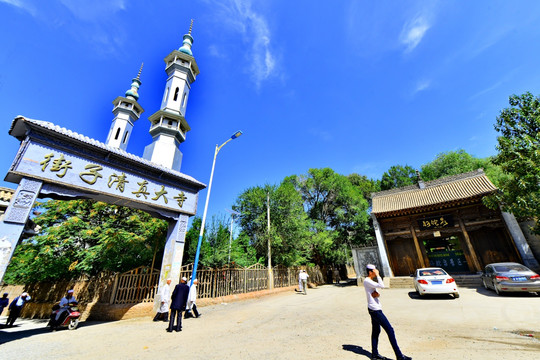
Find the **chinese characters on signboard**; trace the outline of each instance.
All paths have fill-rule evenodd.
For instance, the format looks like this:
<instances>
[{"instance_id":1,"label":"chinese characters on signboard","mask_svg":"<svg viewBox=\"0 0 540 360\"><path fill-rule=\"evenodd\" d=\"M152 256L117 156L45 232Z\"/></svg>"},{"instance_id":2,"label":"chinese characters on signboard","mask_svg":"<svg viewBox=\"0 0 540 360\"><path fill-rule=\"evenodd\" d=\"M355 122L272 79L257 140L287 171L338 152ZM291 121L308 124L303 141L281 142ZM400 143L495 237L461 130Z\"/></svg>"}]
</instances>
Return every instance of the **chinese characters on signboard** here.
<instances>
[{"instance_id":1,"label":"chinese characters on signboard","mask_svg":"<svg viewBox=\"0 0 540 360\"><path fill-rule=\"evenodd\" d=\"M441 215L439 216L421 219L418 220L418 223L420 230L427 230L445 228L454 226L454 223L452 215Z\"/></svg>"},{"instance_id":2,"label":"chinese characters on signboard","mask_svg":"<svg viewBox=\"0 0 540 360\"><path fill-rule=\"evenodd\" d=\"M21 162L16 165L15 171L20 174L29 174L44 179L48 179L54 183L62 183L76 186L104 194L116 196L188 213L196 213L196 193L170 184L163 183L150 177L146 177L140 173L132 173L105 163L101 163L33 142L26 149Z\"/></svg>"}]
</instances>

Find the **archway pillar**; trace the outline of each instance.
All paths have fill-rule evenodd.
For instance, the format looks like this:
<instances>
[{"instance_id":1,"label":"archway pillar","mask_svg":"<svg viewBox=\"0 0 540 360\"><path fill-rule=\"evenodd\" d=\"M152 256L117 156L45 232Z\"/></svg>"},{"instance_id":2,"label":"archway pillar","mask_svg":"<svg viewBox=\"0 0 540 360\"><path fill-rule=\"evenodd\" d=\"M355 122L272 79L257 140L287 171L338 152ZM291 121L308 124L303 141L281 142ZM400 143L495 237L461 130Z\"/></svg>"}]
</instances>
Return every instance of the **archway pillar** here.
<instances>
[{"instance_id":1,"label":"archway pillar","mask_svg":"<svg viewBox=\"0 0 540 360\"><path fill-rule=\"evenodd\" d=\"M22 178L14 195L11 200L3 219L0 223L0 282L2 281L7 268L9 264L14 251L24 231L27 220L41 189L43 183L39 180L24 177Z\"/></svg>"},{"instance_id":2,"label":"archway pillar","mask_svg":"<svg viewBox=\"0 0 540 360\"><path fill-rule=\"evenodd\" d=\"M160 296L162 287L166 284L167 279L171 279L171 291L175 285L179 283L184 249L188 219L188 215L181 214L177 220L170 220L169 225L166 243L164 249L162 264L160 274L158 290L154 299L154 310L157 311L161 302Z\"/></svg>"}]
</instances>

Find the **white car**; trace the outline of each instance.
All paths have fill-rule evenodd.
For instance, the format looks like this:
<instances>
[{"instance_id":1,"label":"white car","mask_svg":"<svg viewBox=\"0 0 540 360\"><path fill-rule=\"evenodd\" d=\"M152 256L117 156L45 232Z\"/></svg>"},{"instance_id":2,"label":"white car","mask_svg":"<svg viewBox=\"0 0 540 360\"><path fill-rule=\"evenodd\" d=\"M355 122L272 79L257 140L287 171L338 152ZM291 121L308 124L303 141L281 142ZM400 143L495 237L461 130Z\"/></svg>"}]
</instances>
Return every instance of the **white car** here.
<instances>
[{"instance_id":1,"label":"white car","mask_svg":"<svg viewBox=\"0 0 540 360\"><path fill-rule=\"evenodd\" d=\"M414 284L416 292L421 296L428 294L452 294L454 298L459 298L460 294L454 279L444 270L441 268L431 267L429 268L423 268L415 270L414 279Z\"/></svg>"}]
</instances>

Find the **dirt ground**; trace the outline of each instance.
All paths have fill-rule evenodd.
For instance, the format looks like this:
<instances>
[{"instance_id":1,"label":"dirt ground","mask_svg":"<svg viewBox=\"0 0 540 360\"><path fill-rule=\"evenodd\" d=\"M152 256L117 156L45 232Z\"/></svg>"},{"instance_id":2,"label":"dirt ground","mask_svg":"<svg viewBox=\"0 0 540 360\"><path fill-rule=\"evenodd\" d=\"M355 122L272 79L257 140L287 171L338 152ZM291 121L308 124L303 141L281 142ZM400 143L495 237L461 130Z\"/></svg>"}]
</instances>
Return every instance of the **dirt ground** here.
<instances>
[{"instance_id":1,"label":"dirt ground","mask_svg":"<svg viewBox=\"0 0 540 360\"><path fill-rule=\"evenodd\" d=\"M308 290L308 295L287 292L256 299L199 308L202 318L184 320L182 332L167 333L163 322L152 322L150 318L144 318L112 322L86 322L74 331L62 330L51 332L45 328L45 321L23 320L16 327L0 330L0 357L4 359L142 359L169 358L204 359L352 359L361 360L370 358L370 320L367 310L363 287L327 285ZM424 299L407 289L384 289L381 295L383 310L395 329L398 342L403 352L416 360L451 359L535 359L540 355L540 341L533 336L540 331L540 297L528 294L498 297L492 291L462 288L460 299L454 299L450 296L440 296ZM393 358L393 353L384 331L380 339L380 354ZM6 317L0 319L3 325Z\"/></svg>"}]
</instances>

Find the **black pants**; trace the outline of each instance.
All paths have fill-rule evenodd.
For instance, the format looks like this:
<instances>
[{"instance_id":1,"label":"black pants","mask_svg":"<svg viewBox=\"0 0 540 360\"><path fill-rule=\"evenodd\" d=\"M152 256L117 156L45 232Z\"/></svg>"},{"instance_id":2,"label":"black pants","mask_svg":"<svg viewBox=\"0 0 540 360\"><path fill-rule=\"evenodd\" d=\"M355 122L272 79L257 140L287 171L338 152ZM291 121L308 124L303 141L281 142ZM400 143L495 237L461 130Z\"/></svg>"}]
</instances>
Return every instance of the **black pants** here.
<instances>
[{"instance_id":1,"label":"black pants","mask_svg":"<svg viewBox=\"0 0 540 360\"><path fill-rule=\"evenodd\" d=\"M381 331L381 327L385 330L388 336L390 342L397 358L401 358L403 355L400 350L396 340L394 331L391 325L386 317L381 310L376 310L376 311L368 309L371 318L372 326L371 343L372 341L372 356L378 355L378 341L379 335Z\"/></svg>"},{"instance_id":2,"label":"black pants","mask_svg":"<svg viewBox=\"0 0 540 360\"><path fill-rule=\"evenodd\" d=\"M182 328L182 314L183 310L177 309L171 309L169 324L168 331L174 331L172 330L180 331ZM176 327L174 326L175 318L176 316Z\"/></svg>"},{"instance_id":3,"label":"black pants","mask_svg":"<svg viewBox=\"0 0 540 360\"><path fill-rule=\"evenodd\" d=\"M198 318L199 316L199 312L198 312L196 304L195 305L193 302L191 311L192 310L195 317ZM193 316L190 310L187 310L185 314L185 318L188 318Z\"/></svg>"},{"instance_id":4,"label":"black pants","mask_svg":"<svg viewBox=\"0 0 540 360\"><path fill-rule=\"evenodd\" d=\"M22 309L22 307L18 307L14 306L10 311L6 324L8 326L12 326L17 318L18 318Z\"/></svg>"},{"instance_id":5,"label":"black pants","mask_svg":"<svg viewBox=\"0 0 540 360\"><path fill-rule=\"evenodd\" d=\"M161 321L167 322L169 321L168 314L168 312L162 312L164 313L158 312L157 312L153 320L154 321L163 320Z\"/></svg>"}]
</instances>

